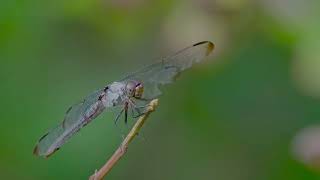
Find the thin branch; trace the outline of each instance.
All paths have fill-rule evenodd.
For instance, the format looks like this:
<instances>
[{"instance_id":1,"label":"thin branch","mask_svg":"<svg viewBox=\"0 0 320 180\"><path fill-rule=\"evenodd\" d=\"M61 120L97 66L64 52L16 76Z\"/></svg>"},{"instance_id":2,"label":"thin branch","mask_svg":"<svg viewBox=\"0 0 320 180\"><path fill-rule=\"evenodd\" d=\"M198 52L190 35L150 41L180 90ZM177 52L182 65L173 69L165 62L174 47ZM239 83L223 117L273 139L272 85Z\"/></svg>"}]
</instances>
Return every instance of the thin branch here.
<instances>
[{"instance_id":1,"label":"thin branch","mask_svg":"<svg viewBox=\"0 0 320 180\"><path fill-rule=\"evenodd\" d=\"M139 132L142 127L149 116L155 109L158 105L158 99L153 99L149 104L146 109L146 110L145 114L140 117L130 131L118 148L111 157L103 166L100 170L96 171L93 175L90 176L89 180L100 180L104 178L110 171L112 168L121 158L126 152L129 144Z\"/></svg>"}]
</instances>

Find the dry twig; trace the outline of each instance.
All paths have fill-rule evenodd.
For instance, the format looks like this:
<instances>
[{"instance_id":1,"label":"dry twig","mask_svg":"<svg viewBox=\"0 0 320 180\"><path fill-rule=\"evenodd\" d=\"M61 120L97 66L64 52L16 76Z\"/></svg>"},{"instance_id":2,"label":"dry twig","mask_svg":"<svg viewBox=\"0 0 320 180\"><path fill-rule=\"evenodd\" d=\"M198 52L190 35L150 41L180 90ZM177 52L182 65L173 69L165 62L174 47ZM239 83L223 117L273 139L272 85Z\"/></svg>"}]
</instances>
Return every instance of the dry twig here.
<instances>
[{"instance_id":1,"label":"dry twig","mask_svg":"<svg viewBox=\"0 0 320 180\"><path fill-rule=\"evenodd\" d=\"M139 118L126 137L118 148L111 157L103 166L100 170L96 171L95 172L94 174L90 176L89 180L100 180L104 178L110 171L112 168L121 158L126 152L129 144L139 132L141 128L144 124L148 117L155 109L158 105L158 99L153 99L149 104L146 109L146 113Z\"/></svg>"}]
</instances>

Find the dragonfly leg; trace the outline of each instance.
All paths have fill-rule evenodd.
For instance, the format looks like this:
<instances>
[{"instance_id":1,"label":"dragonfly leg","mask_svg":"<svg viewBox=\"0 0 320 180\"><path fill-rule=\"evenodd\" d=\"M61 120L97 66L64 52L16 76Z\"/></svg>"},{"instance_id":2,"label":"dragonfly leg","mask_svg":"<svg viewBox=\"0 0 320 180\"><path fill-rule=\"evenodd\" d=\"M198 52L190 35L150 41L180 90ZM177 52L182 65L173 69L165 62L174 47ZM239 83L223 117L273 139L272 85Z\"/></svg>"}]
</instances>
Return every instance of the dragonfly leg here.
<instances>
[{"instance_id":1,"label":"dragonfly leg","mask_svg":"<svg viewBox=\"0 0 320 180\"><path fill-rule=\"evenodd\" d=\"M125 103L124 109L125 113L125 124L127 124L128 112L128 103Z\"/></svg>"},{"instance_id":2,"label":"dragonfly leg","mask_svg":"<svg viewBox=\"0 0 320 180\"><path fill-rule=\"evenodd\" d=\"M132 117L135 118L137 118L145 114L145 112L142 112L139 110L143 108L144 111L145 107L149 106L148 105L138 106L131 100L128 101L131 108L132 113ZM134 112L135 110L138 114L136 116Z\"/></svg>"},{"instance_id":3,"label":"dragonfly leg","mask_svg":"<svg viewBox=\"0 0 320 180\"><path fill-rule=\"evenodd\" d=\"M125 138L125 134L122 128L118 126L117 122L118 122L119 119L123 113L125 109L126 108L122 108L122 109L118 114L114 121L114 123L117 128L120 132L122 140L126 139Z\"/></svg>"},{"instance_id":4,"label":"dragonfly leg","mask_svg":"<svg viewBox=\"0 0 320 180\"><path fill-rule=\"evenodd\" d=\"M124 112L125 108L123 108L116 117L114 121L114 122L116 126L119 119L123 112Z\"/></svg>"},{"instance_id":5,"label":"dragonfly leg","mask_svg":"<svg viewBox=\"0 0 320 180\"><path fill-rule=\"evenodd\" d=\"M138 106L134 101L130 99L130 103L136 108L141 108L139 109L144 108L145 108L149 106L149 103L151 100L147 99L139 99L137 100L141 100L145 102L149 102L148 103L147 103L144 105Z\"/></svg>"},{"instance_id":6,"label":"dragonfly leg","mask_svg":"<svg viewBox=\"0 0 320 180\"><path fill-rule=\"evenodd\" d=\"M134 118L134 119L139 117L145 114L145 112L141 112L139 108L133 107L131 107L131 117Z\"/></svg>"},{"instance_id":7,"label":"dragonfly leg","mask_svg":"<svg viewBox=\"0 0 320 180\"><path fill-rule=\"evenodd\" d=\"M133 108L131 104L130 107L129 107L131 111L131 116L133 119L136 115L135 116L134 106Z\"/></svg>"}]
</instances>

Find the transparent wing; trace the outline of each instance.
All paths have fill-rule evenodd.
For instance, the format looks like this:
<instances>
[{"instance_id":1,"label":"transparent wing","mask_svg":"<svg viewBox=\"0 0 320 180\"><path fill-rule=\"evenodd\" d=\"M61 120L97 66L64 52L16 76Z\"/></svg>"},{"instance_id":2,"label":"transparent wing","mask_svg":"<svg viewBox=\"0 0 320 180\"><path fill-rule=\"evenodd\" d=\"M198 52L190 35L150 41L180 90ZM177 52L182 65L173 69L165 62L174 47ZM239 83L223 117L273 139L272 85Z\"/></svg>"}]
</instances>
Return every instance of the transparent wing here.
<instances>
[{"instance_id":1,"label":"transparent wing","mask_svg":"<svg viewBox=\"0 0 320 180\"><path fill-rule=\"evenodd\" d=\"M45 156L48 157L61 147L72 135L79 131L79 130L90 122L102 112L105 108L100 100L101 96L105 95L103 89L94 92L88 96L81 102L70 107L67 111L64 120L56 127L51 130L43 136L40 139L34 150L34 154L41 156Z\"/></svg>"},{"instance_id":2,"label":"transparent wing","mask_svg":"<svg viewBox=\"0 0 320 180\"><path fill-rule=\"evenodd\" d=\"M193 65L202 61L206 57L210 55L214 48L214 43L207 41L203 41L205 42L200 42L181 50L174 54L163 59L159 62L150 65L145 67L138 71L124 78L123 81L133 80L137 80L143 82L144 86L144 91L143 98L152 99L162 94L158 86L160 85L168 84L173 82L179 73L189 68Z\"/></svg>"}]
</instances>

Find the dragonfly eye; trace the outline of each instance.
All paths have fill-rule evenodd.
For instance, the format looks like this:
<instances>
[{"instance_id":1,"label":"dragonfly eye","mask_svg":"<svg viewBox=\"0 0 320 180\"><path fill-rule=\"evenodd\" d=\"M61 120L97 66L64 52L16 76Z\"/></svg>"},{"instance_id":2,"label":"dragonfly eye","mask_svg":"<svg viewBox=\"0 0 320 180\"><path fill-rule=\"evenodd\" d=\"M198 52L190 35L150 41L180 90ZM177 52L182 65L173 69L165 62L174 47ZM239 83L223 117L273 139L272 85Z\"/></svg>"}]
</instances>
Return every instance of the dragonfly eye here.
<instances>
[{"instance_id":1,"label":"dragonfly eye","mask_svg":"<svg viewBox=\"0 0 320 180\"><path fill-rule=\"evenodd\" d=\"M143 93L144 89L143 85L141 83L137 83L135 88L134 97L137 98L141 98Z\"/></svg>"}]
</instances>

